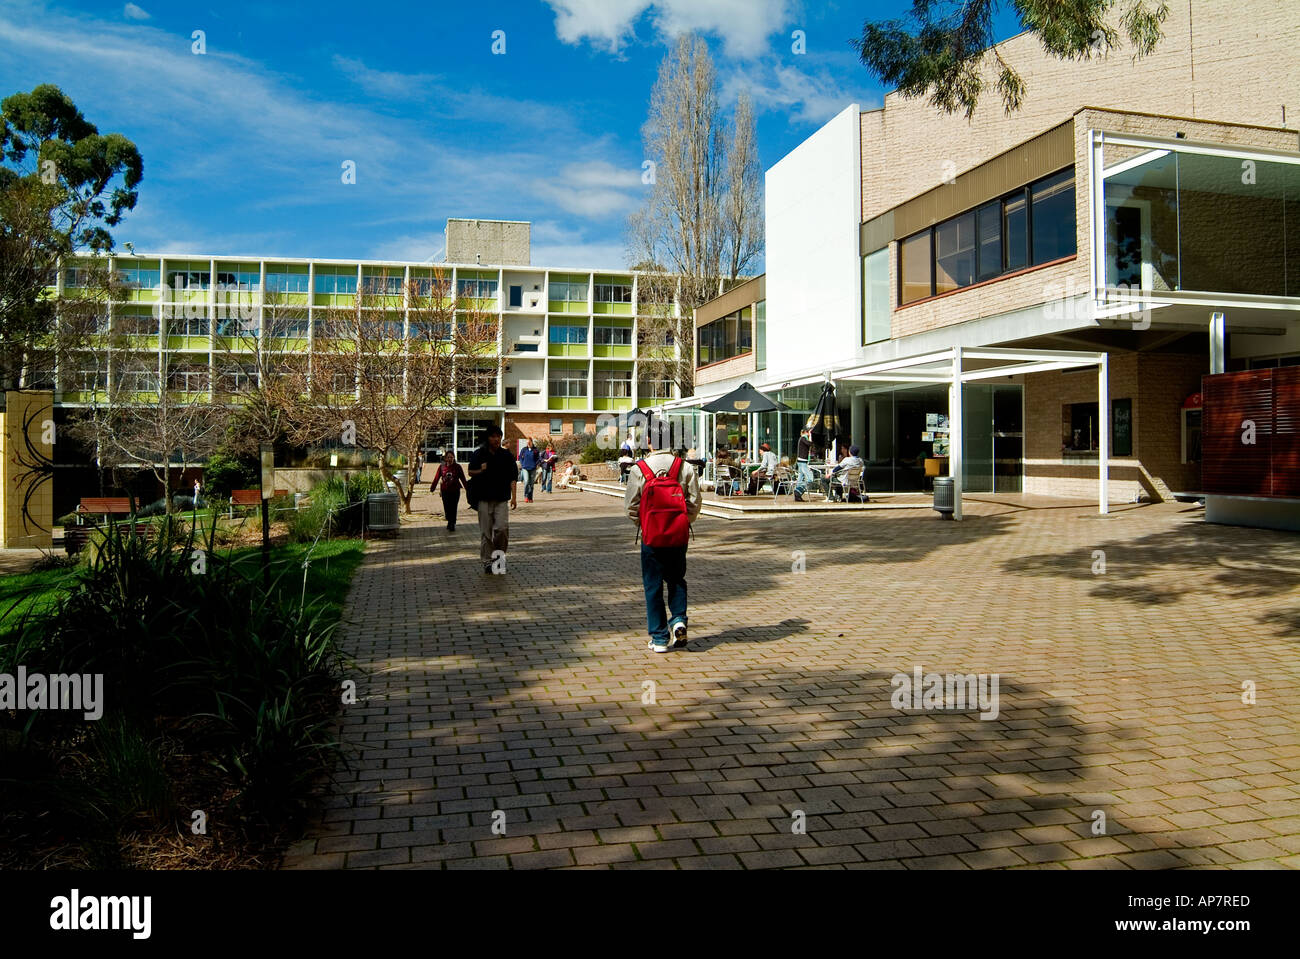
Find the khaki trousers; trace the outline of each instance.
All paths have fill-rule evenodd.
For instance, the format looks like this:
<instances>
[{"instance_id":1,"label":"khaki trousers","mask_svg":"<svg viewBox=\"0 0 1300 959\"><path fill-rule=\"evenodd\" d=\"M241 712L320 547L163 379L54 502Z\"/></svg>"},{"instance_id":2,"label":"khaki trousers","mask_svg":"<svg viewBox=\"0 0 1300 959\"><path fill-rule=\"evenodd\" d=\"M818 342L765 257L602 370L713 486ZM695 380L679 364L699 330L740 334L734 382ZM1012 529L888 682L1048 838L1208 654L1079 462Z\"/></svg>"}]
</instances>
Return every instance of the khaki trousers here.
<instances>
[{"instance_id":1,"label":"khaki trousers","mask_svg":"<svg viewBox=\"0 0 1300 959\"><path fill-rule=\"evenodd\" d=\"M506 551L508 547L508 524L510 505L508 501L479 501L477 507L481 537L480 556L483 563L492 562L494 550Z\"/></svg>"}]
</instances>

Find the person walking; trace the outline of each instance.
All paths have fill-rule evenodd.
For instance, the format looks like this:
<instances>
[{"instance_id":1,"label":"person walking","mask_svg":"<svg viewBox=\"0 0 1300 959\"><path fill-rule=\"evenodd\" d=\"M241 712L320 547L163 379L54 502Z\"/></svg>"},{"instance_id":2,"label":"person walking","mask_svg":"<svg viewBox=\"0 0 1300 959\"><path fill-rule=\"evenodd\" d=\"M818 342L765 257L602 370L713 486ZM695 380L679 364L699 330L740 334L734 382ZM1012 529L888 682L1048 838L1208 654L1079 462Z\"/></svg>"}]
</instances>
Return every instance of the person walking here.
<instances>
[{"instance_id":1,"label":"person walking","mask_svg":"<svg viewBox=\"0 0 1300 959\"><path fill-rule=\"evenodd\" d=\"M520 450L518 458L519 466L524 483L525 502L530 504L533 500L533 494L537 469L541 462L541 454L535 447L531 437L526 440L526 445Z\"/></svg>"},{"instance_id":2,"label":"person walking","mask_svg":"<svg viewBox=\"0 0 1300 959\"><path fill-rule=\"evenodd\" d=\"M703 504L698 477L693 466L669 452L655 452L652 441L647 441L651 448L630 472L625 493L625 506L629 517L639 528L641 566L650 640L648 647L656 653L666 653L671 648L684 648L687 643L687 609L686 556L691 526L699 514ZM668 611L666 615L663 594L667 586Z\"/></svg>"},{"instance_id":3,"label":"person walking","mask_svg":"<svg viewBox=\"0 0 1300 959\"><path fill-rule=\"evenodd\" d=\"M541 471L542 469L541 482L543 490L548 493L553 493L553 486L554 472L558 457L553 444L548 442L542 453Z\"/></svg>"},{"instance_id":4,"label":"person walking","mask_svg":"<svg viewBox=\"0 0 1300 959\"><path fill-rule=\"evenodd\" d=\"M813 482L813 475L810 465L812 449L811 431L806 427L801 432L796 451L796 467L797 475L794 496L795 501L803 501L803 495Z\"/></svg>"},{"instance_id":5,"label":"person walking","mask_svg":"<svg viewBox=\"0 0 1300 959\"><path fill-rule=\"evenodd\" d=\"M487 428L484 443L471 455L468 473L471 483L467 491L478 512L481 537L480 556L486 574L494 572L495 552L500 551L502 564L499 571L504 572L504 555L508 547L508 532L509 510L517 509L516 489L518 468L515 459L502 446L502 429L494 424Z\"/></svg>"},{"instance_id":6,"label":"person walking","mask_svg":"<svg viewBox=\"0 0 1300 959\"><path fill-rule=\"evenodd\" d=\"M440 493L447 525L447 531L455 532L458 508L461 490L467 487L467 479L461 466L455 459L454 449L447 449L442 462L437 468L431 484L431 490Z\"/></svg>"}]
</instances>

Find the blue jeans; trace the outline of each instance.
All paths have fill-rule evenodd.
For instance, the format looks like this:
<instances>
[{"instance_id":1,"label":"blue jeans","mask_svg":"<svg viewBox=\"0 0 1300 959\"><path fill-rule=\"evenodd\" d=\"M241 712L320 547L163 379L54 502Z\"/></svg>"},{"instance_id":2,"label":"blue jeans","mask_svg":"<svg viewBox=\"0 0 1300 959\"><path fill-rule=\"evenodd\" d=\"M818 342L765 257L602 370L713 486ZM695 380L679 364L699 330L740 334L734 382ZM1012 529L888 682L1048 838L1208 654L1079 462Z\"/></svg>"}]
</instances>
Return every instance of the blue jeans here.
<instances>
[{"instance_id":1,"label":"blue jeans","mask_svg":"<svg viewBox=\"0 0 1300 959\"><path fill-rule=\"evenodd\" d=\"M548 493L554 492L552 488L554 475L554 467L542 467L542 482L543 490Z\"/></svg>"},{"instance_id":2,"label":"blue jeans","mask_svg":"<svg viewBox=\"0 0 1300 959\"><path fill-rule=\"evenodd\" d=\"M522 469L521 471L524 477L524 493L526 499L531 499L533 495L534 485L535 480L536 468L531 469Z\"/></svg>"},{"instance_id":3,"label":"blue jeans","mask_svg":"<svg viewBox=\"0 0 1300 959\"><path fill-rule=\"evenodd\" d=\"M656 643L667 644L671 642L670 627L679 621L683 623L687 621L686 546L653 548L642 543L641 548L641 564L646 604L648 630L651 637ZM665 614L663 589L666 584L668 592L668 610L671 620Z\"/></svg>"},{"instance_id":4,"label":"blue jeans","mask_svg":"<svg viewBox=\"0 0 1300 959\"><path fill-rule=\"evenodd\" d=\"M797 482L795 488L795 492L801 496L807 491L808 487L814 483L814 479L812 471L806 461L797 461Z\"/></svg>"}]
</instances>

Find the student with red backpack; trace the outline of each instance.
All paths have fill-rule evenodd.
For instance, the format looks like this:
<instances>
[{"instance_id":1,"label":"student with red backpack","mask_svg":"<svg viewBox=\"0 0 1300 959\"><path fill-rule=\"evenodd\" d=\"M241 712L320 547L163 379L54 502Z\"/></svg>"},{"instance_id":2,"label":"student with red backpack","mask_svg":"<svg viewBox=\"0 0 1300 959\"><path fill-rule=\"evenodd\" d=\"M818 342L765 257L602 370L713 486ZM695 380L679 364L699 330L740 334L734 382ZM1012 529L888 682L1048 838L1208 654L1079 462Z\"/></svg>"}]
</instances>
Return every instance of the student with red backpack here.
<instances>
[{"instance_id":1,"label":"student with red backpack","mask_svg":"<svg viewBox=\"0 0 1300 959\"><path fill-rule=\"evenodd\" d=\"M671 648L681 648L687 645L687 585L685 579L687 545L691 534L691 527L703 504L697 473L692 465L670 452L655 453L652 445L644 458L636 462L628 474L625 502L628 515L638 525L641 544L641 564L650 637L649 648L657 653L666 653ZM663 593L667 585L668 612L666 616Z\"/></svg>"}]
</instances>

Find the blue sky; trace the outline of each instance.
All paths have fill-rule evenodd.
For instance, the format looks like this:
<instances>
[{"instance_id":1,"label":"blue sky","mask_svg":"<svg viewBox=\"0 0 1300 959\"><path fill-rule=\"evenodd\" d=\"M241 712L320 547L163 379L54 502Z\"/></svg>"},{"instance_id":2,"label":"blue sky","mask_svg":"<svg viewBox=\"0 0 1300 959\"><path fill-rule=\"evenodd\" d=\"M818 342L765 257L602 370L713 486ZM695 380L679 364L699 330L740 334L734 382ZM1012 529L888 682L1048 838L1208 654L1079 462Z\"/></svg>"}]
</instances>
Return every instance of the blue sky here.
<instances>
[{"instance_id":1,"label":"blue sky","mask_svg":"<svg viewBox=\"0 0 1300 959\"><path fill-rule=\"evenodd\" d=\"M877 108L884 93L847 44L866 18L895 17L911 3L780 0L518 0L506 2L392 4L324 1L301 6L263 3L36 3L8 0L0 10L0 96L52 81L64 89L101 132L119 131L136 141L146 164L139 204L114 234L140 251L421 260L440 259L447 216L532 220L534 265L614 268L625 265L623 223L643 199L641 125L666 42L683 29L702 32L716 58L724 107L745 89L756 103L761 164L767 168L850 103ZM805 31L806 54L793 54L791 33ZM356 184L342 184L342 163L356 163ZM505 55L492 54L493 32L505 31ZM203 30L206 54L193 53L195 30ZM1015 32L1014 20L1004 18L999 37Z\"/></svg>"}]
</instances>

